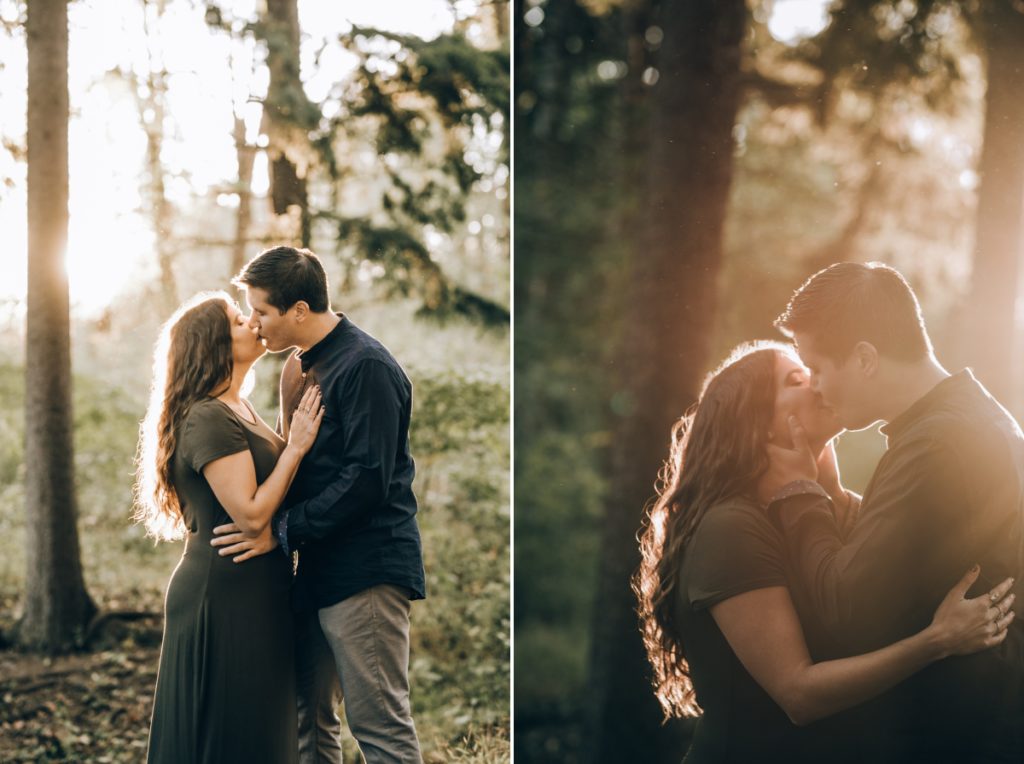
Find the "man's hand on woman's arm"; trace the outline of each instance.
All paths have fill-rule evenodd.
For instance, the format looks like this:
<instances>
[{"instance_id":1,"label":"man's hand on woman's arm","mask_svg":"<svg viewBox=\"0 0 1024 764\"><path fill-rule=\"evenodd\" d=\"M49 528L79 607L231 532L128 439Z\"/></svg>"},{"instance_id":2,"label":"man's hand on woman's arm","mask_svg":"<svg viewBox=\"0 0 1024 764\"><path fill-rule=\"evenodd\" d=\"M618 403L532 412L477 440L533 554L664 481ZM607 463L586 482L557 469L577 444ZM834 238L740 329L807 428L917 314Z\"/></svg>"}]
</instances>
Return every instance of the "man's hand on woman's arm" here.
<instances>
[{"instance_id":1,"label":"man's hand on woman's arm","mask_svg":"<svg viewBox=\"0 0 1024 764\"><path fill-rule=\"evenodd\" d=\"M750 674L796 725L804 725L875 697L931 663L951 655L964 655L992 647L1003 641L1013 617L1012 579L1007 579L984 595L967 600L966 593L981 572L976 565L951 589L939 607L930 626L916 634L875 651L837 660L813 663L788 588L779 586L750 590L713 605L709 611L739 660Z\"/></svg>"}]
</instances>

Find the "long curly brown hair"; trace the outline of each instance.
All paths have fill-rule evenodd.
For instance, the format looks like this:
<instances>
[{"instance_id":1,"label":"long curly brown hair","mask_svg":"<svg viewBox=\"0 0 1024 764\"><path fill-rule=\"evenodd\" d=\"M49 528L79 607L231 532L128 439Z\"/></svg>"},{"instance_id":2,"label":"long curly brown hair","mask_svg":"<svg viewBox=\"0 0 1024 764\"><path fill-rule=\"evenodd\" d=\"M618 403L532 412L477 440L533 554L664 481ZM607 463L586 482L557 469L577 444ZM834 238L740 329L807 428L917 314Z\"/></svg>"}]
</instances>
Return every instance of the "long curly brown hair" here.
<instances>
[{"instance_id":1,"label":"long curly brown hair","mask_svg":"<svg viewBox=\"0 0 1024 764\"><path fill-rule=\"evenodd\" d=\"M181 539L186 530L172 474L177 429L194 403L223 391L229 383L233 372L232 339L228 308L235 303L225 292L206 292L197 295L179 307L162 328L154 353L153 377L149 407L141 425L136 463L135 519L146 527L147 533L159 540Z\"/></svg>"},{"instance_id":2,"label":"long curly brown hair","mask_svg":"<svg viewBox=\"0 0 1024 764\"><path fill-rule=\"evenodd\" d=\"M762 341L738 345L723 363L706 377L698 402L673 426L670 456L659 474L659 494L648 512L640 539L641 563L631 582L639 602L638 611L644 644L653 670L653 686L666 717L698 715L701 711L697 701L676 620L676 604L679 572L687 545L707 510L717 503L738 495L755 495L758 481L768 467L766 447L774 411L776 359L780 353L792 354L792 348L782 343Z\"/></svg>"}]
</instances>

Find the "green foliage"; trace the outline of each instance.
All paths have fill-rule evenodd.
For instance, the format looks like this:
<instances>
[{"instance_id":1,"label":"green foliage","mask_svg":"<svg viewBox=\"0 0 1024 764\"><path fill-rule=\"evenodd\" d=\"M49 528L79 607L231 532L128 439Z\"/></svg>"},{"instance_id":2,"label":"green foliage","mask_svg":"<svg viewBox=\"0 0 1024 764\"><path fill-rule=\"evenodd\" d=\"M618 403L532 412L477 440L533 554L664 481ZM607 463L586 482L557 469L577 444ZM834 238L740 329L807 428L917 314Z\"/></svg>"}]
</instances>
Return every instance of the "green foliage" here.
<instances>
[{"instance_id":1,"label":"green foliage","mask_svg":"<svg viewBox=\"0 0 1024 764\"><path fill-rule=\"evenodd\" d=\"M388 296L419 294L422 302L418 315L435 319L445 319L457 315L476 321L485 327L500 328L509 325L510 311L497 303L465 289L447 279L422 242L406 229L398 227L377 227L365 218L341 218L336 220L340 238L356 244L366 255L368 260L383 265L387 271Z\"/></svg>"},{"instance_id":2,"label":"green foliage","mask_svg":"<svg viewBox=\"0 0 1024 764\"><path fill-rule=\"evenodd\" d=\"M478 49L462 34L445 34L428 41L412 35L400 35L372 28L355 27L344 39L347 47L359 50L363 58L361 75L374 92L385 97L388 103L374 102L392 118L404 124L417 119L421 125L427 123L422 108L395 102L394 96L416 94L430 99L448 129L457 125L473 127L479 118L489 120L496 109L507 120L509 112L509 59L507 51ZM390 68L367 64L375 58L380 63L380 52L369 56L365 43L374 39L391 41L400 47L393 56L383 57L395 66ZM415 152L423 150L422 142L400 142L386 148ZM366 103L354 112L357 116L375 113Z\"/></svg>"},{"instance_id":3,"label":"green foliage","mask_svg":"<svg viewBox=\"0 0 1024 764\"><path fill-rule=\"evenodd\" d=\"M620 150L627 121L640 115L623 111L620 84L595 76L601 60L621 60L626 54L620 15L594 16L581 2L546 3L543 26L530 28L516 19L516 164L515 371L517 404L515 419L516 549L516 719L550 718L555 705L571 716L583 707L599 542L599 523L605 492L614 368L612 359L619 328L616 318L628 276L627 254L634 232L622 228L635 199L622 182L624 165L636 159ZM517 758L530 748L531 722L517 721Z\"/></svg>"},{"instance_id":4,"label":"green foliage","mask_svg":"<svg viewBox=\"0 0 1024 764\"><path fill-rule=\"evenodd\" d=\"M428 582L428 606L415 619L412 676L421 703L435 709L454 732L472 727L492 728L507 723L510 667L509 574L509 394L506 382L480 374L449 372L434 377L414 377L416 396L412 442L418 465L417 491L423 503L422 526Z\"/></svg>"},{"instance_id":5,"label":"green foliage","mask_svg":"<svg viewBox=\"0 0 1024 764\"><path fill-rule=\"evenodd\" d=\"M373 141L382 184L377 209L354 216L321 211L319 217L335 222L338 241L368 260L384 265L384 276L403 294L418 293L423 301L423 311L442 318L455 313L493 324L508 323L508 311L481 295L460 299L468 291L454 283L433 257L426 243L427 232L450 234L466 220L466 205L476 183L497 169L489 165L508 162L508 52L479 49L461 34L442 35L430 41L356 26L341 42L360 58L358 66L346 85L342 113L328 122L323 136L315 142L336 185L352 175L336 161L335 146L340 142ZM490 136L498 136L502 147L489 164L479 159Z\"/></svg>"},{"instance_id":6,"label":"green foliage","mask_svg":"<svg viewBox=\"0 0 1024 764\"><path fill-rule=\"evenodd\" d=\"M430 454L432 458L451 451L473 452L477 449L488 450L505 446L507 451L507 427L509 419L508 387L485 373L461 374L449 371L417 379L415 414L411 436L416 453Z\"/></svg>"},{"instance_id":7,"label":"green foliage","mask_svg":"<svg viewBox=\"0 0 1024 764\"><path fill-rule=\"evenodd\" d=\"M580 703L585 685L590 623L596 578L599 525L605 482L596 465L600 460L593 444L570 433L542 432L526 441L530 447L517 449L516 569L523 572L516 580L516 650L517 660L516 707L526 712L538 705L568 701Z\"/></svg>"},{"instance_id":8,"label":"green foliage","mask_svg":"<svg viewBox=\"0 0 1024 764\"><path fill-rule=\"evenodd\" d=\"M18 479L23 468L24 456L24 412L22 407L3 406L0 410L0 490L8 490ZM13 401L22 398L24 393L24 374L20 368L3 364L0 368L0 400ZM0 500L0 506L7 506L8 502Z\"/></svg>"}]
</instances>

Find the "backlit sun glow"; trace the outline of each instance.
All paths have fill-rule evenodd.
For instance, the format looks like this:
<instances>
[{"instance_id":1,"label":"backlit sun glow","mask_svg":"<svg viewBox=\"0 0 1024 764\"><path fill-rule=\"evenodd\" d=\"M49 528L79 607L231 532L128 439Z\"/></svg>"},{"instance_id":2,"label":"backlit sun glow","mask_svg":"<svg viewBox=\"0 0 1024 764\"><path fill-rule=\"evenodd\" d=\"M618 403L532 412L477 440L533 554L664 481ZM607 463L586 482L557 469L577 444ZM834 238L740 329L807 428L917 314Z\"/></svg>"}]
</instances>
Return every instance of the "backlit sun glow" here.
<instances>
[{"instance_id":1,"label":"backlit sun glow","mask_svg":"<svg viewBox=\"0 0 1024 764\"><path fill-rule=\"evenodd\" d=\"M830 0L776 0L769 15L768 28L773 37L784 43L793 44L802 39L813 36L823 30L828 22Z\"/></svg>"},{"instance_id":2,"label":"backlit sun glow","mask_svg":"<svg viewBox=\"0 0 1024 764\"><path fill-rule=\"evenodd\" d=\"M146 138L141 122L153 118L139 103L148 94L117 72L134 73L143 83L148 67L166 68L168 85L164 144L160 155L165 171L165 195L183 217L194 203L230 206L230 200L217 191L237 178L236 154L232 136L235 112L244 118L248 140L256 142L267 81L266 68L257 64L252 43L230 43L223 33L212 33L204 21L204 4L168 3L164 17L157 18L157 4L80 0L69 7L69 89L72 101L69 134L69 225L66 261L72 310L80 316L97 315L142 278L149 284L159 271L147 189ZM418 0L414 2L364 3L357 0L299 0L303 77L309 97L320 102L338 79L355 64L356 58L338 47L323 48L354 24L431 37L450 29L465 2ZM0 227L6 242L0 261L0 305L23 302L27 286L27 253L25 165L0 149L0 179L10 179L0 190ZM0 35L0 93L4 94L0 118L0 134L16 146L24 143L26 103L26 56L24 35ZM258 152L252 188L257 197L268 193L268 170L265 152ZM256 0L235 0L221 4L229 14L250 18L257 14ZM13 20L19 16L14 0L0 0L0 17Z\"/></svg>"}]
</instances>

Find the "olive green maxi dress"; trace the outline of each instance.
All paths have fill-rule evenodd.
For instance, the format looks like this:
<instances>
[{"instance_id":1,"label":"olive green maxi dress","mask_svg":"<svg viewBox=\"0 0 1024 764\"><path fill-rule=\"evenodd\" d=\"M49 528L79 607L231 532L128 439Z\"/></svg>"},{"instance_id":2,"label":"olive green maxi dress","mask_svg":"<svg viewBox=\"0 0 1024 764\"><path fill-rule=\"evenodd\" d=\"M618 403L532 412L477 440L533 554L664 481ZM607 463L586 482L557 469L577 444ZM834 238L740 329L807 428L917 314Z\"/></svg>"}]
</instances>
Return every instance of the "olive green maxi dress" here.
<instances>
[{"instance_id":1,"label":"olive green maxi dress","mask_svg":"<svg viewBox=\"0 0 1024 764\"><path fill-rule=\"evenodd\" d=\"M216 525L232 522L201 473L204 466L219 458L246 450L251 451L259 483L271 474L284 443L257 416L255 425L243 420L221 401L210 398L193 405L179 429L172 470L188 533L183 555L169 582L165 604L165 621L149 744L149 764L260 764L287 764L297 761L297 731L292 622L289 605L291 562L276 551L237 564L210 545Z\"/></svg>"}]
</instances>

